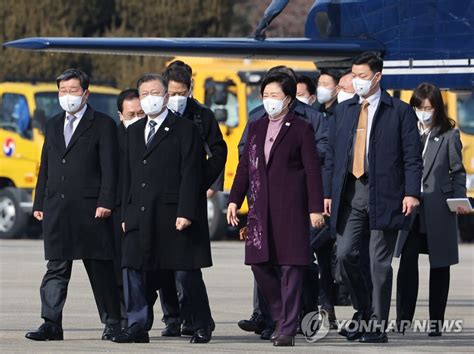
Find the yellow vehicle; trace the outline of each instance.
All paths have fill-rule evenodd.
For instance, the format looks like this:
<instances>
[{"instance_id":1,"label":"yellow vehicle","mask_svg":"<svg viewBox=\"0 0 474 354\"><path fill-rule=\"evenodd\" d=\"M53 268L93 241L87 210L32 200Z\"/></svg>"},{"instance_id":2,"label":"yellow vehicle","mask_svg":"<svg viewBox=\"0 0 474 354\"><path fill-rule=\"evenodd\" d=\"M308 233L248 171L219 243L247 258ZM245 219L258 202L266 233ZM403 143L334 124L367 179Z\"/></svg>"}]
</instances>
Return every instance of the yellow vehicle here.
<instances>
[{"instance_id":1,"label":"yellow vehicle","mask_svg":"<svg viewBox=\"0 0 474 354\"><path fill-rule=\"evenodd\" d=\"M228 156L225 171L224 191L208 202L208 216L211 239L218 239L225 235L227 227L225 216L227 205L228 195L232 185L238 162L238 152L237 147L247 121L248 113L261 104L260 91L260 83L267 70L273 66L284 65L291 67L298 73L308 75L315 78L317 73L315 65L311 62L291 61L266 61L238 60L210 58L176 58L172 60L182 60L191 66L193 70L193 97L213 110L221 128L223 135L228 147ZM241 210L243 217L248 212L245 204Z\"/></svg>"},{"instance_id":2,"label":"yellow vehicle","mask_svg":"<svg viewBox=\"0 0 474 354\"><path fill-rule=\"evenodd\" d=\"M60 112L56 84L50 83L35 83L5 82L0 84L0 142L2 146L2 152L0 156L0 238L8 238L19 236L25 232L30 220L33 192L36 184L43 141L43 131L46 120ZM88 101L94 108L116 118L116 98L119 91L110 87L91 86L91 95Z\"/></svg>"}]
</instances>

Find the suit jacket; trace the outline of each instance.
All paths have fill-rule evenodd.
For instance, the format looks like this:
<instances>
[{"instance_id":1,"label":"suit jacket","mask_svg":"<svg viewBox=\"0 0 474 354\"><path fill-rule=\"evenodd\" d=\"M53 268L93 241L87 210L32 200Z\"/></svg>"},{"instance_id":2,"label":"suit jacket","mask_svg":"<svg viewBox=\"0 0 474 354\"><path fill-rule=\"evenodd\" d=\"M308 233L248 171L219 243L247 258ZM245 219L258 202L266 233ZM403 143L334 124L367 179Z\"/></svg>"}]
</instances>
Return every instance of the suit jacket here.
<instances>
[{"instance_id":1,"label":"suit jacket","mask_svg":"<svg viewBox=\"0 0 474 354\"><path fill-rule=\"evenodd\" d=\"M249 137L239 163L229 199L229 203L235 203L240 207L247 193L249 194L248 233L245 261L246 264L268 263L282 265L308 265L310 261L309 226L309 212L323 212L323 198L320 165L314 142L314 134L311 125L289 112L270 152L268 163L265 164L264 147L269 120L267 116L249 125Z\"/></svg>"},{"instance_id":2,"label":"suit jacket","mask_svg":"<svg viewBox=\"0 0 474 354\"><path fill-rule=\"evenodd\" d=\"M421 155L422 149L417 127L417 119L412 107L396 98L391 97L386 91L382 90L380 102L373 119L371 134L369 138L368 164L369 186L369 226L371 230L393 230L408 229L410 218L405 217L402 213L402 200L406 196L420 197L420 184L422 173L422 160ZM356 94L355 97L336 106L333 119L330 120L329 143L323 174L325 193L325 198L332 198L331 231L335 233L342 198L346 181L351 168L353 144L360 110L359 98Z\"/></svg>"},{"instance_id":3,"label":"suit jacket","mask_svg":"<svg viewBox=\"0 0 474 354\"><path fill-rule=\"evenodd\" d=\"M196 124L203 144L207 144L212 155L206 157L206 153L203 148L204 172L204 187L206 191L210 188L216 191L223 191L224 175L223 173L227 157L227 146L224 140L217 121L212 110L196 101L194 98L188 98L186 108L183 114L184 117L191 120ZM198 120L202 121L202 133L199 129Z\"/></svg>"},{"instance_id":4,"label":"suit jacket","mask_svg":"<svg viewBox=\"0 0 474 354\"><path fill-rule=\"evenodd\" d=\"M118 175L117 179L116 200L116 207L118 208L117 212L121 212L120 208L122 200L123 180L123 173L125 164L126 148L127 129L122 122L117 126L118 150Z\"/></svg>"},{"instance_id":5,"label":"suit jacket","mask_svg":"<svg viewBox=\"0 0 474 354\"><path fill-rule=\"evenodd\" d=\"M315 142L321 165L323 165L327 148L328 140L328 119L325 117L316 109L311 106L296 100L291 106L289 111L293 111L297 117L302 119L309 123L312 127L314 132L314 142ZM266 112L262 104L250 112L247 124L238 145L239 155L241 157L246 142L250 123L265 117L267 116Z\"/></svg>"},{"instance_id":6,"label":"suit jacket","mask_svg":"<svg viewBox=\"0 0 474 354\"><path fill-rule=\"evenodd\" d=\"M153 270L159 269L180 270L196 269L212 265L210 247L209 234L202 231L207 227L207 219L202 226L203 214L206 210L206 195L202 187L203 165L202 161L203 155L201 142L196 126L191 122L169 112L163 123L157 131L148 148L145 144L144 135L147 119L140 120L129 127L127 131L127 149L124 173L124 185L122 206L123 210L123 218L126 227L123 242L123 266L136 269ZM177 231L175 225L177 217L184 217L192 221L192 225L183 231Z\"/></svg>"},{"instance_id":7,"label":"suit jacket","mask_svg":"<svg viewBox=\"0 0 474 354\"><path fill-rule=\"evenodd\" d=\"M428 251L431 268L445 267L458 263L459 259L458 252L458 241L459 233L456 214L451 212L446 202L447 198L466 198L466 173L462 161L462 146L459 132L456 128L443 133L430 136L425 154L425 158L422 181L423 189L421 204L419 209L420 223L427 235ZM400 255L407 237L407 233L400 233L395 254ZM417 233L420 230L412 230Z\"/></svg>"},{"instance_id":8,"label":"suit jacket","mask_svg":"<svg viewBox=\"0 0 474 354\"><path fill-rule=\"evenodd\" d=\"M113 209L115 205L117 166L117 144L116 125L112 119L88 106L75 131L67 148L64 141L64 128L65 112L60 113L47 122L33 209L35 211L43 211L44 217L42 224L46 259L51 260L95 259L112 259L114 254L112 224L110 219L95 219L95 212L97 207Z\"/></svg>"}]
</instances>

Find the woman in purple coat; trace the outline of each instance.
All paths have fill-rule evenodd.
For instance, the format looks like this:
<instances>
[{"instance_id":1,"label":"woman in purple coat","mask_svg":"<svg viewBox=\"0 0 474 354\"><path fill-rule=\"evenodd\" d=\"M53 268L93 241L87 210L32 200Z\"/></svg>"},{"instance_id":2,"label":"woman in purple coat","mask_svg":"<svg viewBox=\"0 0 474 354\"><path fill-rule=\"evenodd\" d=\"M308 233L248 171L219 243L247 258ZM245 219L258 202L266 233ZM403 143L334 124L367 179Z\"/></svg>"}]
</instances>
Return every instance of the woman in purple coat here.
<instances>
[{"instance_id":1,"label":"woman in purple coat","mask_svg":"<svg viewBox=\"0 0 474 354\"><path fill-rule=\"evenodd\" d=\"M296 96L296 83L292 77L282 73L275 73L264 78L261 87L261 92L267 116L250 124L248 137L243 154L240 160L230 195L227 217L229 224L237 226L239 222L237 212L248 192L249 209L247 231L245 264L251 265L257 283L269 307L273 319L277 324L272 339L274 346L292 346L296 335L298 314L300 309L303 271L310 261L309 226L322 227L324 223L322 186L320 166L314 142L314 133L311 125L304 121L296 118L289 108Z\"/></svg>"}]
</instances>

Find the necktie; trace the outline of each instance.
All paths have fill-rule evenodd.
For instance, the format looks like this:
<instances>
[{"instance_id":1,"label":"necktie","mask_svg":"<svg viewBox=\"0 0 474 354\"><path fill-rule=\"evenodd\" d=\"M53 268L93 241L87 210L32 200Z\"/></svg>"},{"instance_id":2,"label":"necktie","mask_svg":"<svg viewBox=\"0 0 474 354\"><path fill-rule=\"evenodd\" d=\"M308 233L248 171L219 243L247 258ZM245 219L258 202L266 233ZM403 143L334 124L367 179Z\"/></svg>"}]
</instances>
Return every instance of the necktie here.
<instances>
[{"instance_id":1,"label":"necktie","mask_svg":"<svg viewBox=\"0 0 474 354\"><path fill-rule=\"evenodd\" d=\"M365 168L364 169L365 161L366 148L368 117L368 107L369 103L366 99L362 103L358 121L357 129L356 134L356 139L354 147L354 157L352 169L352 173L356 178L360 178L364 174Z\"/></svg>"},{"instance_id":2,"label":"necktie","mask_svg":"<svg viewBox=\"0 0 474 354\"><path fill-rule=\"evenodd\" d=\"M67 148L72 137L74 131L73 124L77 117L73 115L68 115L67 117L67 121L66 126L64 131L65 145Z\"/></svg>"},{"instance_id":3,"label":"necktie","mask_svg":"<svg viewBox=\"0 0 474 354\"><path fill-rule=\"evenodd\" d=\"M148 124L149 124L150 129L148 134L146 142L146 146L148 147L155 133L155 128L157 124L155 121L151 120L150 120Z\"/></svg>"}]
</instances>

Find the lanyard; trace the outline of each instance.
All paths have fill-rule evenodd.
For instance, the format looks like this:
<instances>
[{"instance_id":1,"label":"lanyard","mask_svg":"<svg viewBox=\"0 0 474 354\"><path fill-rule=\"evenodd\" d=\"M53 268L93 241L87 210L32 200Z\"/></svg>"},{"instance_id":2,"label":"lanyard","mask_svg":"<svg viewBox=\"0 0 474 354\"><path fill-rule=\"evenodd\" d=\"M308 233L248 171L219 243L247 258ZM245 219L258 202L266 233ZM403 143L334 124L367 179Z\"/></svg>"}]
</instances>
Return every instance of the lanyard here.
<instances>
[{"instance_id":1,"label":"lanyard","mask_svg":"<svg viewBox=\"0 0 474 354\"><path fill-rule=\"evenodd\" d=\"M423 150L422 155L423 161L424 163L424 159L427 148L431 133L431 131L430 131L427 136L425 144Z\"/></svg>"}]
</instances>

